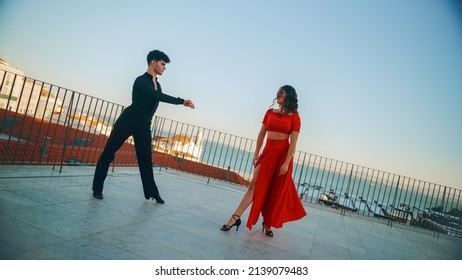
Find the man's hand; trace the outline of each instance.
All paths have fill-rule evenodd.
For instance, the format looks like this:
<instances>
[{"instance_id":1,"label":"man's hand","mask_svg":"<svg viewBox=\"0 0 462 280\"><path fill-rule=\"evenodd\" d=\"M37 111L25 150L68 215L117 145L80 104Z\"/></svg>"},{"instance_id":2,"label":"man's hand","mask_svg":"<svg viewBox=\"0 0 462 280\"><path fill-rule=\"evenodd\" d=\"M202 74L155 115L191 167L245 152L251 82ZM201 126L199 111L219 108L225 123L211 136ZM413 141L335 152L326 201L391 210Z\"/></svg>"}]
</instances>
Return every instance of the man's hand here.
<instances>
[{"instance_id":1,"label":"man's hand","mask_svg":"<svg viewBox=\"0 0 462 280\"><path fill-rule=\"evenodd\" d=\"M195 108L195 106L191 100L184 100L184 101L183 105L187 107L189 107L193 109Z\"/></svg>"}]
</instances>

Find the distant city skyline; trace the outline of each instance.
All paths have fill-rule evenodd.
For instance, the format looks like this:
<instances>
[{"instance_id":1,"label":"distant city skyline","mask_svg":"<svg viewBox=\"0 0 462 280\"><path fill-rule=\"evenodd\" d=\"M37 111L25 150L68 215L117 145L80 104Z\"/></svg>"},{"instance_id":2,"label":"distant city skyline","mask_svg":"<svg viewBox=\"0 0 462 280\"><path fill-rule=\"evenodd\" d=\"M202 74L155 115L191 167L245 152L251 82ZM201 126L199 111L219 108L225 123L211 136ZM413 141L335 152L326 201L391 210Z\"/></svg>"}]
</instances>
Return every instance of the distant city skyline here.
<instances>
[{"instance_id":1,"label":"distant city skyline","mask_svg":"<svg viewBox=\"0 0 462 280\"><path fill-rule=\"evenodd\" d=\"M0 1L0 54L13 67L19 66L24 75L127 106L131 101L131 89L134 79L146 70L145 55L152 49L164 50L172 60L163 76L158 78L166 94L191 99L197 104L196 111L161 103L156 115L249 138L256 139L262 118L280 86L291 83L298 91L302 128L297 149L306 152L452 187L462 189L462 78L462 17L460 4L456 1L290 1L236 1L232 3L221 1L135 1L113 4L107 10L108 1L85 1L73 2L48 0L44 1Z\"/></svg>"}]
</instances>

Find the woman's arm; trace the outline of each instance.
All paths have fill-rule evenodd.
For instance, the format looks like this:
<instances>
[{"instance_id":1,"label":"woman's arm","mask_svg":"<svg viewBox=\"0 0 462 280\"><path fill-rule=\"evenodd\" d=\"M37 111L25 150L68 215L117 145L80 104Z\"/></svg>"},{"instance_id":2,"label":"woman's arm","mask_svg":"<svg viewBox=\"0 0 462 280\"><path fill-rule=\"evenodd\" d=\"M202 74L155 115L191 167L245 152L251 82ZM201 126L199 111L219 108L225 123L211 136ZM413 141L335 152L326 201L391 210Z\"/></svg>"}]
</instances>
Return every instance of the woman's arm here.
<instances>
[{"instance_id":1,"label":"woman's arm","mask_svg":"<svg viewBox=\"0 0 462 280\"><path fill-rule=\"evenodd\" d=\"M255 168L259 157L261 146L262 148L263 141L266 134L266 126L263 124L262 123L257 139L256 147L254 155L253 162Z\"/></svg>"},{"instance_id":2,"label":"woman's arm","mask_svg":"<svg viewBox=\"0 0 462 280\"><path fill-rule=\"evenodd\" d=\"M289 147L287 156L285 161L283 165L281 166L279 175L283 175L287 173L289 166L290 162L294 155L299 134L299 132L295 131L293 131L290 136L290 145Z\"/></svg>"}]
</instances>

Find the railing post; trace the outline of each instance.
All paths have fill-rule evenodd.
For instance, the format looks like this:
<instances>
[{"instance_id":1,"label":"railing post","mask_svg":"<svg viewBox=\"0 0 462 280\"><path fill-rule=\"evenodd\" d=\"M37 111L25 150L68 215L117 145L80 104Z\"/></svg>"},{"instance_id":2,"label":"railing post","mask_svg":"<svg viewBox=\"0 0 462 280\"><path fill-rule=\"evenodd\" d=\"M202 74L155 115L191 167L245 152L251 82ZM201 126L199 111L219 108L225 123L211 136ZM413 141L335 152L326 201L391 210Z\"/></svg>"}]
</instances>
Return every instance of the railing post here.
<instances>
[{"instance_id":1,"label":"railing post","mask_svg":"<svg viewBox=\"0 0 462 280\"><path fill-rule=\"evenodd\" d=\"M392 227L393 225L393 220L389 219L387 223L387 226Z\"/></svg>"},{"instance_id":2,"label":"railing post","mask_svg":"<svg viewBox=\"0 0 462 280\"><path fill-rule=\"evenodd\" d=\"M305 161L306 157L306 153L304 153L303 163L302 164L299 177L297 189L297 193L299 191L301 179L303 172Z\"/></svg>"},{"instance_id":3,"label":"railing post","mask_svg":"<svg viewBox=\"0 0 462 280\"><path fill-rule=\"evenodd\" d=\"M230 168L232 167L228 166L227 171L225 174L224 180L227 181L228 181L230 174Z\"/></svg>"},{"instance_id":4,"label":"railing post","mask_svg":"<svg viewBox=\"0 0 462 280\"><path fill-rule=\"evenodd\" d=\"M64 124L66 125L67 122L67 130L65 136L63 147L63 151L60 164L60 168L59 173L63 172L62 171L63 163L67 147L67 144L69 135L71 128L71 124L70 120L71 116L70 115L72 111L72 108L74 99L75 91L73 91L71 97L70 101L66 115L66 118Z\"/></svg>"},{"instance_id":5,"label":"railing post","mask_svg":"<svg viewBox=\"0 0 462 280\"><path fill-rule=\"evenodd\" d=\"M46 136L44 139L44 143L40 151L40 156L43 157L48 157L47 153L46 152L48 147L48 143L50 139L50 137Z\"/></svg>"}]
</instances>

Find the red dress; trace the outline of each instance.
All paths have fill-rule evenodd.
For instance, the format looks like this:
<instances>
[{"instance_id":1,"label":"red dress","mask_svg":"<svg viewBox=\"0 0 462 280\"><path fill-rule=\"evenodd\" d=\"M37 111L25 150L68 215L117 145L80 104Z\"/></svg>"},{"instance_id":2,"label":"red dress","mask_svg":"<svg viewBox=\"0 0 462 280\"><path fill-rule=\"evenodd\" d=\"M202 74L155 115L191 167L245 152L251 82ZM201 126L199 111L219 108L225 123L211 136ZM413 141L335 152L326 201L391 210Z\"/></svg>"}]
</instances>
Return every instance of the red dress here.
<instances>
[{"instance_id":1,"label":"red dress","mask_svg":"<svg viewBox=\"0 0 462 280\"><path fill-rule=\"evenodd\" d=\"M306 213L296 189L292 176L293 160L290 161L288 172L284 175L279 175L279 170L286 159L290 143L289 140L277 140L267 139L263 151L258 160L257 165L261 166L257 177L253 201L247 222L247 226L250 230L258 220L260 213L262 213L265 225L277 228L281 228L283 223L300 219L306 215ZM278 132L282 133L289 134L293 131L300 131L300 118L297 113L290 115L281 115L269 109L266 113L262 122L268 131Z\"/></svg>"}]
</instances>

